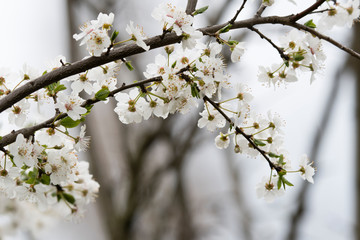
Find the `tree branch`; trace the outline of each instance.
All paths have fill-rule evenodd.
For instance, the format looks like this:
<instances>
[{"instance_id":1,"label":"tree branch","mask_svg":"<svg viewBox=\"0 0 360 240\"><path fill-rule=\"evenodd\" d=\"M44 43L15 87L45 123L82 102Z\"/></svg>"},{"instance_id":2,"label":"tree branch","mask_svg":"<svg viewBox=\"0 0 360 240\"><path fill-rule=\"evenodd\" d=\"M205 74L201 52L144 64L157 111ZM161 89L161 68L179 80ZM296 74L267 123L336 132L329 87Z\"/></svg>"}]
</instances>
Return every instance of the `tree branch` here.
<instances>
[{"instance_id":1,"label":"tree branch","mask_svg":"<svg viewBox=\"0 0 360 240\"><path fill-rule=\"evenodd\" d=\"M23 85L4 97L0 101L0 113L22 99L34 92L50 84L70 76L107 63L140 53L145 52L145 50L133 43L131 44L126 44L114 49L108 54L103 54L99 57L91 57L81 60L69 65L61 67ZM306 31L330 43L360 60L360 54L329 37L320 33L313 29L303 25L293 22L291 16L282 17L274 16L270 16L268 17L256 17L241 21L237 21L232 25L231 29L246 28L252 27L259 24L280 24L289 26ZM164 36L159 35L145 40L145 42L152 49L161 47L181 41L182 36L177 36L175 33L171 33ZM206 35L211 35L215 33L220 29L226 26L228 23L226 23L198 29Z\"/></svg>"},{"instance_id":2,"label":"tree branch","mask_svg":"<svg viewBox=\"0 0 360 240\"><path fill-rule=\"evenodd\" d=\"M231 126L235 127L235 129L237 133L242 135L252 146L255 149L263 156L268 163L271 169L275 169L278 173L279 172L283 169L280 167L275 165L268 157L262 149L261 149L255 144L250 135L247 134L234 124L232 120L220 109L218 104L211 100L209 97L205 96L204 95L203 100L204 102L208 102L223 116L230 125Z\"/></svg>"},{"instance_id":3,"label":"tree branch","mask_svg":"<svg viewBox=\"0 0 360 240\"><path fill-rule=\"evenodd\" d=\"M14 142L15 142L16 138L18 134L23 134L25 138L27 138L32 135L37 131L43 128L48 128L53 126L54 121L57 121L62 119L68 116L65 112L60 115L58 115L51 118L39 124L34 126L21 129L12 132L4 136L0 141L0 148L4 147ZM131 84L127 85L123 85L123 86L110 92L109 97L113 97L117 93L133 87L142 86L145 84L152 82L160 82L163 78L159 76L160 77L156 77L144 80ZM91 105L101 101L102 100L99 100L94 98L90 98L92 99L88 99L81 104L82 107L90 106Z\"/></svg>"},{"instance_id":4,"label":"tree branch","mask_svg":"<svg viewBox=\"0 0 360 240\"><path fill-rule=\"evenodd\" d=\"M295 22L300 19L303 18L303 17L317 9L320 5L324 3L327 0L318 0L318 1L308 8L301 12L297 14L292 16L290 19L290 21Z\"/></svg>"},{"instance_id":5,"label":"tree branch","mask_svg":"<svg viewBox=\"0 0 360 240\"><path fill-rule=\"evenodd\" d=\"M237 18L239 14L243 9L247 1L248 0L244 0L241 6L237 11L233 18L227 23L232 24L233 24Z\"/></svg>"},{"instance_id":6,"label":"tree branch","mask_svg":"<svg viewBox=\"0 0 360 240\"><path fill-rule=\"evenodd\" d=\"M197 3L198 0L188 0L186 9L185 13L186 11L186 14L190 15L195 11Z\"/></svg>"},{"instance_id":7,"label":"tree branch","mask_svg":"<svg viewBox=\"0 0 360 240\"><path fill-rule=\"evenodd\" d=\"M284 55L284 51L272 42L272 40L267 37L263 34L257 29L253 27L249 27L249 29L255 32L262 38L269 42L279 53L282 59L287 60L289 60L289 56L285 54Z\"/></svg>"}]
</instances>

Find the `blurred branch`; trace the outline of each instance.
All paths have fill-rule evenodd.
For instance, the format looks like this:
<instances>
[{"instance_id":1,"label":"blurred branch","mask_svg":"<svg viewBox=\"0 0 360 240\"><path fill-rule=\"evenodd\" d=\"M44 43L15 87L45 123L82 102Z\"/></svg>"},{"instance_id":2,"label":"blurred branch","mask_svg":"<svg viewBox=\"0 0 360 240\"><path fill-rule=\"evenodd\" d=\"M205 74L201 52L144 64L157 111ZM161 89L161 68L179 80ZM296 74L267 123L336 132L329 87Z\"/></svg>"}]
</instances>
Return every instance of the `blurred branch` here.
<instances>
[{"instance_id":1,"label":"blurred branch","mask_svg":"<svg viewBox=\"0 0 360 240\"><path fill-rule=\"evenodd\" d=\"M232 190L234 201L235 199L236 206L239 213L239 216L241 216L242 231L244 238L244 239L249 240L253 239L251 232L252 225L250 208L246 204L244 200L244 197L242 189L239 182L243 182L241 178L240 171L240 169L236 167L236 165L233 157L230 153L230 151L224 151L224 152L227 156L225 157L226 161L227 168L229 173L229 177L232 183L232 187L233 191Z\"/></svg>"},{"instance_id":2,"label":"blurred branch","mask_svg":"<svg viewBox=\"0 0 360 240\"><path fill-rule=\"evenodd\" d=\"M327 99L325 108L323 113L312 143L312 148L310 154L310 158L312 162L313 160L315 167L318 161L320 147L322 143L329 124L330 118L333 108L338 96L338 92L340 84L341 75L343 71L343 67L339 67L334 78L332 87ZM304 218L304 214L307 208L306 201L311 184L302 183L297 199L298 203L297 207L291 218L289 231L286 240L295 240L299 237L298 233L300 225L300 221Z\"/></svg>"}]
</instances>

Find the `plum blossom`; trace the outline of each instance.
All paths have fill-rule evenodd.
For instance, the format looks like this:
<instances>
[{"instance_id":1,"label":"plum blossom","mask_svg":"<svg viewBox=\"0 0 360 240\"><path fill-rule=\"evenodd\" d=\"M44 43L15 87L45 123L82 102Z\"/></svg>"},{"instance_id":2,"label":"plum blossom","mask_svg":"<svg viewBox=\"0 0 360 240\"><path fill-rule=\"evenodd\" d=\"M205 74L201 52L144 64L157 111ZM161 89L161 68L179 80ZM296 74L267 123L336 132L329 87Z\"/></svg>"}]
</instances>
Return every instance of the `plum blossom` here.
<instances>
[{"instance_id":1,"label":"plum blossom","mask_svg":"<svg viewBox=\"0 0 360 240\"><path fill-rule=\"evenodd\" d=\"M260 198L264 198L265 201L270 203L270 202L274 201L275 198L284 194L284 190L282 188L278 189L277 186L278 176L272 176L270 179L265 177L262 180L258 185L257 183L256 191L257 197Z\"/></svg>"},{"instance_id":2,"label":"plum blossom","mask_svg":"<svg viewBox=\"0 0 360 240\"><path fill-rule=\"evenodd\" d=\"M86 113L87 112L86 108L82 107L81 104L82 104L84 100L77 95L73 94L69 96L62 92L61 91L58 95L58 101L55 105L55 107L59 108L60 111L68 114L68 116L74 120L77 120L81 118L81 115Z\"/></svg>"},{"instance_id":3,"label":"plum blossom","mask_svg":"<svg viewBox=\"0 0 360 240\"><path fill-rule=\"evenodd\" d=\"M242 42L240 42L235 45L236 46L231 46L231 48L230 48L232 53L231 54L231 58L232 62L239 62L241 58L245 51L244 43Z\"/></svg>"},{"instance_id":4,"label":"plum blossom","mask_svg":"<svg viewBox=\"0 0 360 240\"><path fill-rule=\"evenodd\" d=\"M130 21L130 25L127 25L126 29L127 33L131 36L131 40L135 41L137 45L141 47L146 51L148 51L150 48L150 46L147 46L143 40L145 39L145 37L142 29L140 27L136 26L135 28L132 21Z\"/></svg>"},{"instance_id":5,"label":"plum blossom","mask_svg":"<svg viewBox=\"0 0 360 240\"><path fill-rule=\"evenodd\" d=\"M313 166L312 165L311 167L312 163L309 163L309 157L308 159L307 155L303 155L300 160L300 170L301 174L300 176L305 180L306 180L311 183L314 183L313 176L315 174L315 170Z\"/></svg>"}]
</instances>

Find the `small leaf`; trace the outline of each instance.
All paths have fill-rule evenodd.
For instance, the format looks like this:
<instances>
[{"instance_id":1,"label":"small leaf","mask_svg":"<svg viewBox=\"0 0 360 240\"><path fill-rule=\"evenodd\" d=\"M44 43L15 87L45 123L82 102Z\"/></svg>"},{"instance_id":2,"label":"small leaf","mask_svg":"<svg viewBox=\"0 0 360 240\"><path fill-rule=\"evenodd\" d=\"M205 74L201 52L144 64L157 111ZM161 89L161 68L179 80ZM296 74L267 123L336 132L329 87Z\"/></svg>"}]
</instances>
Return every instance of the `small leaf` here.
<instances>
[{"instance_id":1,"label":"small leaf","mask_svg":"<svg viewBox=\"0 0 360 240\"><path fill-rule=\"evenodd\" d=\"M76 203L75 202L75 198L70 194L66 193L62 193L63 196L66 201L72 204Z\"/></svg>"},{"instance_id":2,"label":"small leaf","mask_svg":"<svg viewBox=\"0 0 360 240\"><path fill-rule=\"evenodd\" d=\"M295 186L290 182L286 179L287 178L282 177L282 179L283 183L289 186Z\"/></svg>"},{"instance_id":3,"label":"small leaf","mask_svg":"<svg viewBox=\"0 0 360 240\"><path fill-rule=\"evenodd\" d=\"M81 116L85 116L89 114L90 113L92 108L94 105L87 105L84 107L88 110L87 111L86 113L81 115Z\"/></svg>"},{"instance_id":4,"label":"small leaf","mask_svg":"<svg viewBox=\"0 0 360 240\"><path fill-rule=\"evenodd\" d=\"M135 68L131 65L131 61L126 61L125 64L128 69L128 70L133 71L134 69Z\"/></svg>"},{"instance_id":5,"label":"small leaf","mask_svg":"<svg viewBox=\"0 0 360 240\"><path fill-rule=\"evenodd\" d=\"M304 59L304 56L301 54L298 53L294 54L294 60L296 61L300 61Z\"/></svg>"},{"instance_id":6,"label":"small leaf","mask_svg":"<svg viewBox=\"0 0 360 240\"><path fill-rule=\"evenodd\" d=\"M41 176L40 182L46 185L50 185L50 176L46 174L43 173Z\"/></svg>"},{"instance_id":7,"label":"small leaf","mask_svg":"<svg viewBox=\"0 0 360 240\"><path fill-rule=\"evenodd\" d=\"M56 93L60 91L68 89L62 84L61 84L57 86L56 86L54 90Z\"/></svg>"},{"instance_id":8,"label":"small leaf","mask_svg":"<svg viewBox=\"0 0 360 240\"><path fill-rule=\"evenodd\" d=\"M197 86L195 83L191 85L191 93L193 97L200 98L200 94L198 90Z\"/></svg>"},{"instance_id":9,"label":"small leaf","mask_svg":"<svg viewBox=\"0 0 360 240\"><path fill-rule=\"evenodd\" d=\"M107 99L107 98L110 93L109 89L106 87L103 88L96 93L95 96L96 99L99 100L103 101Z\"/></svg>"},{"instance_id":10,"label":"small leaf","mask_svg":"<svg viewBox=\"0 0 360 240\"><path fill-rule=\"evenodd\" d=\"M269 157L275 158L279 158L280 156L275 154L271 152L267 155L269 155Z\"/></svg>"},{"instance_id":11,"label":"small leaf","mask_svg":"<svg viewBox=\"0 0 360 240\"><path fill-rule=\"evenodd\" d=\"M225 33L229 31L231 29L232 25L233 24L228 24L224 27L222 28L217 32L221 33Z\"/></svg>"},{"instance_id":12,"label":"small leaf","mask_svg":"<svg viewBox=\"0 0 360 240\"><path fill-rule=\"evenodd\" d=\"M172 64L171 68L175 68L177 61L176 61Z\"/></svg>"},{"instance_id":13,"label":"small leaf","mask_svg":"<svg viewBox=\"0 0 360 240\"><path fill-rule=\"evenodd\" d=\"M254 139L254 143L258 146L266 146L266 144L261 141L262 140Z\"/></svg>"},{"instance_id":14,"label":"small leaf","mask_svg":"<svg viewBox=\"0 0 360 240\"><path fill-rule=\"evenodd\" d=\"M193 16L204 13L208 8L208 6L204 6L206 7L203 7L194 11L192 14Z\"/></svg>"},{"instance_id":15,"label":"small leaf","mask_svg":"<svg viewBox=\"0 0 360 240\"><path fill-rule=\"evenodd\" d=\"M86 119L84 118L82 118L78 120L74 120L68 116L69 117L66 117L60 120L60 125L64 126L66 128L73 128L77 126Z\"/></svg>"},{"instance_id":16,"label":"small leaf","mask_svg":"<svg viewBox=\"0 0 360 240\"><path fill-rule=\"evenodd\" d=\"M304 24L304 25L311 28L316 28L316 24L313 23L313 19L312 19L308 21Z\"/></svg>"},{"instance_id":17,"label":"small leaf","mask_svg":"<svg viewBox=\"0 0 360 240\"><path fill-rule=\"evenodd\" d=\"M281 187L282 183L282 179L280 176L277 183L277 185L278 191Z\"/></svg>"},{"instance_id":18,"label":"small leaf","mask_svg":"<svg viewBox=\"0 0 360 240\"><path fill-rule=\"evenodd\" d=\"M115 30L112 34L111 37L111 42L113 43L118 35L119 33L119 32Z\"/></svg>"}]
</instances>

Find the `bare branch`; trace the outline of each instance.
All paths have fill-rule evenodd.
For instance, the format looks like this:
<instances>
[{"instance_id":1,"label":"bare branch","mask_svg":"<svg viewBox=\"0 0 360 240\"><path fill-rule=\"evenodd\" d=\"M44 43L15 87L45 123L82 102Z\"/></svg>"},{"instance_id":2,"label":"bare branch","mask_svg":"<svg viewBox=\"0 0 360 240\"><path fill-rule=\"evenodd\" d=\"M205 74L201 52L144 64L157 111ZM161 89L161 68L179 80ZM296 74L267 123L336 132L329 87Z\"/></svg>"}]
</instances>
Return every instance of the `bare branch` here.
<instances>
[{"instance_id":1,"label":"bare branch","mask_svg":"<svg viewBox=\"0 0 360 240\"><path fill-rule=\"evenodd\" d=\"M300 19L303 18L303 17L317 9L320 5L324 3L327 0L318 0L318 1L308 8L301 12L295 15L290 18L290 21L295 22Z\"/></svg>"},{"instance_id":2,"label":"bare branch","mask_svg":"<svg viewBox=\"0 0 360 240\"><path fill-rule=\"evenodd\" d=\"M256 145L252 139L252 136L247 134L234 124L232 120L219 108L219 105L206 96L203 97L204 102L208 102L223 116L230 125L230 126L234 126L237 133L242 135L252 146L255 149L263 156L268 163L271 169L275 169L278 173L279 172L283 169L280 167L275 165L268 157L265 152Z\"/></svg>"},{"instance_id":3,"label":"bare branch","mask_svg":"<svg viewBox=\"0 0 360 240\"><path fill-rule=\"evenodd\" d=\"M244 0L241 6L237 11L234 17L227 23L232 24L233 24L237 18L239 14L243 9L247 1L248 0Z\"/></svg>"},{"instance_id":4,"label":"bare branch","mask_svg":"<svg viewBox=\"0 0 360 240\"><path fill-rule=\"evenodd\" d=\"M197 3L197 0L188 0L186 9L186 13L190 15L195 11Z\"/></svg>"},{"instance_id":5,"label":"bare branch","mask_svg":"<svg viewBox=\"0 0 360 240\"><path fill-rule=\"evenodd\" d=\"M279 47L272 42L272 40L267 37L263 34L257 29L253 27L249 27L249 29L255 32L262 38L269 42L279 53L282 59L287 60L289 60L289 56L283 53L285 52Z\"/></svg>"},{"instance_id":6,"label":"bare branch","mask_svg":"<svg viewBox=\"0 0 360 240\"><path fill-rule=\"evenodd\" d=\"M140 53L146 51L134 43L123 45L113 50L108 54L103 54L99 57L92 57L78 61L70 65L61 67L23 85L4 97L0 101L0 113L25 97L38 90L50 84L70 76L107 63ZM289 26L306 31L330 43L360 60L360 54L329 37L320 33L309 27L293 22L291 16L284 17L272 16L268 17L256 17L241 21L237 21L232 25L231 29L246 28L252 27L259 24L280 24ZM178 36L174 33L170 33L163 36L159 35L145 40L145 43L153 49L176 43L182 40L182 36ZM226 23L198 29L206 35L212 35L229 23Z\"/></svg>"}]
</instances>

